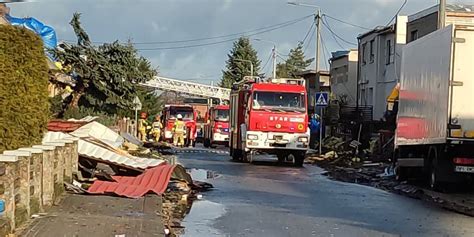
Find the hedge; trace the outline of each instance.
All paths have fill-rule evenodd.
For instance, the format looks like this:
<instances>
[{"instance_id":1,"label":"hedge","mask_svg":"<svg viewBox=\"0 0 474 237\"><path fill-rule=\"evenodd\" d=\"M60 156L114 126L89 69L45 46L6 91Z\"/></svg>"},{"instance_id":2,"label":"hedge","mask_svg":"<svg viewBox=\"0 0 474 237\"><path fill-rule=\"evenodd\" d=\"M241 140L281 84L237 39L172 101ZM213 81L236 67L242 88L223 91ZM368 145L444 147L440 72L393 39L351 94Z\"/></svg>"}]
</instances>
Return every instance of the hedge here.
<instances>
[{"instance_id":1,"label":"hedge","mask_svg":"<svg viewBox=\"0 0 474 237\"><path fill-rule=\"evenodd\" d=\"M42 41L36 34L29 30L19 27L0 25L0 152L29 146L41 143L42 138L46 128L49 116L48 87L48 67Z\"/></svg>"}]
</instances>

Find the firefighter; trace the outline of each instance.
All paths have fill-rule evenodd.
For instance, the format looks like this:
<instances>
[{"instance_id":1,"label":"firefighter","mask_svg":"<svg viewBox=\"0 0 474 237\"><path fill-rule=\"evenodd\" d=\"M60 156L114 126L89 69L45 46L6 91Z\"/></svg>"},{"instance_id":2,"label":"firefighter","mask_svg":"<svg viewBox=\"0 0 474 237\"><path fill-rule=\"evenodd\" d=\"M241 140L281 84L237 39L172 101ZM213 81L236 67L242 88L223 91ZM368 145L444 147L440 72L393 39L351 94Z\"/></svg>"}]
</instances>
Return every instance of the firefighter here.
<instances>
[{"instance_id":1,"label":"firefighter","mask_svg":"<svg viewBox=\"0 0 474 237\"><path fill-rule=\"evenodd\" d=\"M160 121L160 116L157 115L155 118L155 120L152 124L152 128L150 132L151 136L154 138L155 142L159 142L161 134L162 125Z\"/></svg>"},{"instance_id":2,"label":"firefighter","mask_svg":"<svg viewBox=\"0 0 474 237\"><path fill-rule=\"evenodd\" d=\"M183 122L183 118L181 114L177 114L177 119L174 124L173 129L173 144L176 146L184 147L184 141L185 123Z\"/></svg>"},{"instance_id":3,"label":"firefighter","mask_svg":"<svg viewBox=\"0 0 474 237\"><path fill-rule=\"evenodd\" d=\"M138 126L139 138L142 142L146 142L147 138L147 134L146 130L147 130L148 123L146 119L147 119L147 113L143 112L140 114L140 118L138 121Z\"/></svg>"}]
</instances>

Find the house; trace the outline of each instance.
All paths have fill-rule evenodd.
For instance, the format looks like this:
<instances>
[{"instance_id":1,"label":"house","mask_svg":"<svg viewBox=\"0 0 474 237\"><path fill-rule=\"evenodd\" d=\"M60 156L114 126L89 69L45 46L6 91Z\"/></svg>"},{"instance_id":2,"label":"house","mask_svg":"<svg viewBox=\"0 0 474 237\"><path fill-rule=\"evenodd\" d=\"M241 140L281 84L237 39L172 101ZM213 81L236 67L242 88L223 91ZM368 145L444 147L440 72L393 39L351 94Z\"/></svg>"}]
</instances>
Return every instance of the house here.
<instances>
[{"instance_id":1,"label":"house","mask_svg":"<svg viewBox=\"0 0 474 237\"><path fill-rule=\"evenodd\" d=\"M333 52L330 61L330 83L331 91L334 97L341 103L351 106L355 106L357 98L357 71L358 53L357 49L352 49L350 50Z\"/></svg>"},{"instance_id":2,"label":"house","mask_svg":"<svg viewBox=\"0 0 474 237\"><path fill-rule=\"evenodd\" d=\"M434 6L409 16L407 26L407 43L411 42L428 34L435 31L439 28L438 23L438 19L439 5ZM446 16L445 20L447 25L452 24L470 24L474 25L474 5L452 4L446 4Z\"/></svg>"},{"instance_id":3,"label":"house","mask_svg":"<svg viewBox=\"0 0 474 237\"><path fill-rule=\"evenodd\" d=\"M378 120L382 119L386 109L386 101L392 90L396 85L399 79L400 74L401 48L406 42L406 29L408 18L407 16L397 16L395 24L383 27L378 27L372 30L358 36L359 47L358 62L358 95L358 105L373 107L373 120Z\"/></svg>"},{"instance_id":4,"label":"house","mask_svg":"<svg viewBox=\"0 0 474 237\"><path fill-rule=\"evenodd\" d=\"M10 10L6 5L5 3L0 3L0 25L8 25L9 23L7 19L6 20L6 15L9 14L9 10Z\"/></svg>"},{"instance_id":5,"label":"house","mask_svg":"<svg viewBox=\"0 0 474 237\"><path fill-rule=\"evenodd\" d=\"M317 73L313 70L307 70L298 74L298 76L301 76L305 81L306 88L307 92L308 108L308 114L314 113L315 109L315 97L317 92L324 91L330 92L330 75L328 71L320 71ZM316 112L319 113L319 111Z\"/></svg>"}]
</instances>

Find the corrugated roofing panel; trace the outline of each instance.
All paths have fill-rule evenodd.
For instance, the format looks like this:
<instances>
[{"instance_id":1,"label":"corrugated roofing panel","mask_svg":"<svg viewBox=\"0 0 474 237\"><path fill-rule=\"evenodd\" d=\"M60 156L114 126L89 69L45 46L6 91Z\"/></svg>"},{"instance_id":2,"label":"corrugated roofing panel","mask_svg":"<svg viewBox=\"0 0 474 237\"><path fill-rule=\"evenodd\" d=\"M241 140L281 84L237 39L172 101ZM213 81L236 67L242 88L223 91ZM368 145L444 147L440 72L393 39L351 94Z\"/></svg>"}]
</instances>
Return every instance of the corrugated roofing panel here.
<instances>
[{"instance_id":1,"label":"corrugated roofing panel","mask_svg":"<svg viewBox=\"0 0 474 237\"><path fill-rule=\"evenodd\" d=\"M156 167L145 170L145 172L135 177L121 176L112 176L116 182L102 181L96 181L89 187L88 192L94 194L99 194L112 193L131 198L138 198L150 192L161 194L165 192L172 174L176 166L174 165L163 164Z\"/></svg>"},{"instance_id":2,"label":"corrugated roofing panel","mask_svg":"<svg viewBox=\"0 0 474 237\"><path fill-rule=\"evenodd\" d=\"M73 132L71 132L71 135L81 138L85 138L90 137L97 139L111 146L116 148L121 146L125 139L111 129L97 122L91 122L87 124L78 129Z\"/></svg>"},{"instance_id":3,"label":"corrugated roofing panel","mask_svg":"<svg viewBox=\"0 0 474 237\"><path fill-rule=\"evenodd\" d=\"M87 123L85 122L76 122L60 120L52 120L48 123L47 128L49 131L64 132L72 132L84 125Z\"/></svg>"}]
</instances>

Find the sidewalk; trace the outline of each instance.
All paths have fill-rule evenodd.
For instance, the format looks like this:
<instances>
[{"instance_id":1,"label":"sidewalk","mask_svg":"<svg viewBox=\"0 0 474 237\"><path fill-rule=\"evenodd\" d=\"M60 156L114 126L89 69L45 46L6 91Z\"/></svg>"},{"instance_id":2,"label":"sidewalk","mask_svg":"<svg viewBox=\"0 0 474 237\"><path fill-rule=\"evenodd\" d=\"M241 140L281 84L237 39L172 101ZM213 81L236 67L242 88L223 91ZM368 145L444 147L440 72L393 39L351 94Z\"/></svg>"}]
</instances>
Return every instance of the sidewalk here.
<instances>
[{"instance_id":1,"label":"sidewalk","mask_svg":"<svg viewBox=\"0 0 474 237\"><path fill-rule=\"evenodd\" d=\"M20 232L17 236L40 237L60 236L89 237L116 236L124 236L128 237L137 236L164 236L164 228L161 217L162 201L161 196L155 195L150 195L137 199L132 199L120 197L81 195L76 195L68 194L58 207L56 206L49 210L46 216L41 217L33 221L28 228Z\"/></svg>"}]
</instances>

